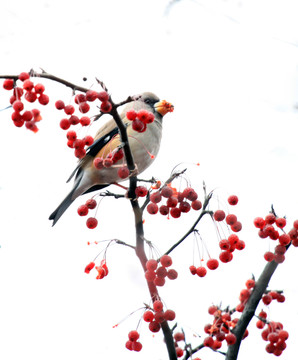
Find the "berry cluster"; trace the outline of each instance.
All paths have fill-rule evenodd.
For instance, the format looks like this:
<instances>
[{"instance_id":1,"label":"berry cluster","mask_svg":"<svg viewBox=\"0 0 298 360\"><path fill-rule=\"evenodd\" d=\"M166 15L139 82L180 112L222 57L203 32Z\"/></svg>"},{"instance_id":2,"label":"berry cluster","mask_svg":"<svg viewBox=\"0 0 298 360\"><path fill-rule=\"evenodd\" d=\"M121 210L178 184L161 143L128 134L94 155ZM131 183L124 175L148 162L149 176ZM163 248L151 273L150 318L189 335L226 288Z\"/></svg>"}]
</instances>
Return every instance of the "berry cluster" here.
<instances>
[{"instance_id":1,"label":"berry cluster","mask_svg":"<svg viewBox=\"0 0 298 360\"><path fill-rule=\"evenodd\" d=\"M100 266L95 266L95 264L94 262L90 262L85 268L85 273L89 274L91 270L95 267L98 273L96 277L96 279L101 279L108 275L108 271L109 272L106 264L106 260L104 259L103 259L100 264Z\"/></svg>"},{"instance_id":2,"label":"berry cluster","mask_svg":"<svg viewBox=\"0 0 298 360\"><path fill-rule=\"evenodd\" d=\"M104 113L111 111L112 106L109 100L109 95L106 91L98 92L92 90L88 90L85 94L81 93L77 94L74 98L74 102L82 116L75 115L76 110L75 106L70 104L66 105L62 100L57 100L55 104L56 109L63 110L68 117L63 118L60 122L60 127L64 130L68 130L72 125L74 126L79 124L84 127L88 126L92 123L90 117L86 116L90 109L89 103L98 100L101 102L100 110ZM93 137L87 136L82 139L78 139L76 131L70 129L67 133L67 145L75 150L74 153L77 158L81 159L86 156L86 151L85 147L92 145L94 141Z\"/></svg>"},{"instance_id":3,"label":"berry cluster","mask_svg":"<svg viewBox=\"0 0 298 360\"><path fill-rule=\"evenodd\" d=\"M22 82L22 87L16 86L16 80L12 79L5 79L3 83L3 88L7 90L11 90L14 92L10 98L10 103L12 106L14 111L11 116L12 119L15 126L21 127L25 124L26 128L36 133L38 130L36 123L40 121L42 118L38 109L26 110L23 102L22 97L29 103L33 103L37 100L42 105L47 105L49 102L49 97L44 93L45 89L44 85L40 83L35 84L30 78L30 74L26 72L22 72L17 78Z\"/></svg>"},{"instance_id":4,"label":"berry cluster","mask_svg":"<svg viewBox=\"0 0 298 360\"><path fill-rule=\"evenodd\" d=\"M236 318L232 320L231 315L229 311L222 311L218 306L213 305L209 307L208 311L210 315L213 315L214 319L212 324L210 323L204 326L204 332L209 335L203 341L204 346L212 348L213 350L217 350L222 347L222 342L226 341L227 345L233 345L236 341L236 337L231 330L237 325L238 319ZM244 339L248 334L247 329L243 337Z\"/></svg>"},{"instance_id":5,"label":"berry cluster","mask_svg":"<svg viewBox=\"0 0 298 360\"><path fill-rule=\"evenodd\" d=\"M145 273L145 277L148 282L152 282L157 286L164 286L165 282L165 278L168 277L168 279L173 280L177 278L178 274L176 270L172 269L167 269L168 267L172 265L172 260L170 256L168 255L163 255L160 259L160 266L158 266L158 264L157 260L153 259L148 260L146 264L146 268L147 270Z\"/></svg>"},{"instance_id":6,"label":"berry cluster","mask_svg":"<svg viewBox=\"0 0 298 360\"><path fill-rule=\"evenodd\" d=\"M143 315L143 319L144 321L149 323L149 330L154 333L158 332L161 328L161 323L165 321L172 321L175 319L176 315L174 311L169 309L165 310L164 312L163 305L163 304L161 300L155 300L153 304L153 309L147 310L145 311Z\"/></svg>"},{"instance_id":7,"label":"berry cluster","mask_svg":"<svg viewBox=\"0 0 298 360\"><path fill-rule=\"evenodd\" d=\"M132 129L140 133L144 132L147 128L147 124L149 124L153 122L155 118L154 117L153 113L149 112L146 110L141 110L137 112L133 109L126 111L126 116L128 120L132 121Z\"/></svg>"},{"instance_id":8,"label":"berry cluster","mask_svg":"<svg viewBox=\"0 0 298 360\"><path fill-rule=\"evenodd\" d=\"M283 324L279 322L275 322L271 321L267 324L267 328L263 330L261 335L264 341L268 341L269 342L266 346L265 348L268 353L273 354L279 357L286 348L286 340L288 339L289 335L287 331L283 330Z\"/></svg>"},{"instance_id":9,"label":"berry cluster","mask_svg":"<svg viewBox=\"0 0 298 360\"><path fill-rule=\"evenodd\" d=\"M162 215L170 215L174 218L179 218L181 215L181 213L188 213L191 209L195 210L199 210L203 207L201 201L197 200L198 196L194 189L190 187L185 188L182 192L179 192L169 184L156 191L150 194L150 202L147 206L147 210L149 214L157 214L158 212ZM167 203L160 205L163 198Z\"/></svg>"},{"instance_id":10,"label":"berry cluster","mask_svg":"<svg viewBox=\"0 0 298 360\"><path fill-rule=\"evenodd\" d=\"M129 176L130 172L126 165L122 164L122 166L116 164L118 161L124 158L124 152L121 148L117 148L107 154L102 154L105 156L101 157L97 157L93 160L93 164L96 169L100 170L104 168L109 168L115 165L119 167L118 171L118 175L120 179L125 179Z\"/></svg>"},{"instance_id":11,"label":"berry cluster","mask_svg":"<svg viewBox=\"0 0 298 360\"><path fill-rule=\"evenodd\" d=\"M84 216L88 215L89 211L95 209L97 205L97 203L95 199L91 198L92 199L88 199L85 204L79 206L77 210L79 216ZM98 222L96 218L94 217L89 217L86 222L86 224L89 229L93 229L97 227Z\"/></svg>"},{"instance_id":12,"label":"berry cluster","mask_svg":"<svg viewBox=\"0 0 298 360\"><path fill-rule=\"evenodd\" d=\"M245 242L239 239L238 235L234 234L230 234L226 239L221 239L219 242L219 246L221 251L219 255L219 260L224 263L230 262L233 258L233 252L236 250L243 250L245 247ZM217 222L221 222L225 220L227 224L233 232L239 232L242 228L241 222L237 220L237 216L233 214L228 214L227 217L223 210L216 210L213 214L213 219ZM207 268L211 270L217 269L219 265L219 261L214 258L210 258L206 261L206 267L202 265L198 267L191 265L189 269L192 275L197 275L200 277L204 277L207 273ZM238 197L235 195L231 195L228 199L228 203L231 205L236 205L238 202Z\"/></svg>"},{"instance_id":13,"label":"berry cluster","mask_svg":"<svg viewBox=\"0 0 298 360\"><path fill-rule=\"evenodd\" d=\"M285 258L285 254L288 246L291 244L296 247L298 246L298 220L294 220L293 227L287 234L283 230L286 225L286 219L276 217L272 212L265 217L266 218L258 217L254 219L254 223L255 227L259 229L258 234L260 238L269 238L274 241L278 241L278 243L275 247L274 252L269 251L264 254L264 257L266 261L270 262L274 260L275 262L280 263L284 262ZM280 234L279 230L284 232Z\"/></svg>"},{"instance_id":14,"label":"berry cluster","mask_svg":"<svg viewBox=\"0 0 298 360\"><path fill-rule=\"evenodd\" d=\"M127 349L131 351L135 351L139 352L142 348L142 344L138 341L137 341L139 338L139 333L135 330L133 330L129 332L128 336L129 340L127 341L125 345Z\"/></svg>"}]
</instances>

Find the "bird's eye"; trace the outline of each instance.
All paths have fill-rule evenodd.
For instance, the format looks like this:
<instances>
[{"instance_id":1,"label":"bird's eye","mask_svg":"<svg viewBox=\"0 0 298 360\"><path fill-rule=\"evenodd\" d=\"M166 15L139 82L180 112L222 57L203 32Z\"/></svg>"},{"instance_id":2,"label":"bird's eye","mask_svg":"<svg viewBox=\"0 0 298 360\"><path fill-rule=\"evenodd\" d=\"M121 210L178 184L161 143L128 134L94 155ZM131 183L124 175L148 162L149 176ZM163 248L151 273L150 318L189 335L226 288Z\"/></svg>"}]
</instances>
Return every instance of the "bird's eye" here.
<instances>
[{"instance_id":1,"label":"bird's eye","mask_svg":"<svg viewBox=\"0 0 298 360\"><path fill-rule=\"evenodd\" d=\"M144 100L145 103L150 104L151 102L151 100L147 98L147 99Z\"/></svg>"}]
</instances>

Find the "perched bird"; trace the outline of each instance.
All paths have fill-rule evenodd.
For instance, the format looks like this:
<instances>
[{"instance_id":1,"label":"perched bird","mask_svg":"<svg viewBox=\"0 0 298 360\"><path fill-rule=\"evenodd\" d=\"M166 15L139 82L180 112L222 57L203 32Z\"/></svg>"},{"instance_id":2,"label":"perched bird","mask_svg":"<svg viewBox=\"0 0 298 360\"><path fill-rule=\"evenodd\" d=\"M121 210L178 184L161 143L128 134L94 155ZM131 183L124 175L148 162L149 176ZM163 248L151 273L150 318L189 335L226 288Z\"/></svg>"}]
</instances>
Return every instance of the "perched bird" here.
<instances>
[{"instance_id":1,"label":"perched bird","mask_svg":"<svg viewBox=\"0 0 298 360\"><path fill-rule=\"evenodd\" d=\"M162 120L164 115L168 112L173 110L173 105L164 100L160 101L156 95L150 92L145 92L135 100L127 103L123 111L120 116L127 129L128 140L138 174L144 171L154 160L159 150L162 134ZM99 169L94 165L94 158L107 159L121 149L122 145L119 131L113 118L99 129L94 138L94 142L88 149L85 157L79 161L78 165L71 175L68 181L75 175L74 187L54 212L50 215L49 219L53 221L53 226L76 198L83 194L98 190L110 185L125 180L119 177L118 172L121 161L109 167L103 167ZM154 121L148 124L146 130L142 132L135 131L132 126L132 122L127 118L126 113L132 109L138 112L141 110L146 110L154 114Z\"/></svg>"}]
</instances>

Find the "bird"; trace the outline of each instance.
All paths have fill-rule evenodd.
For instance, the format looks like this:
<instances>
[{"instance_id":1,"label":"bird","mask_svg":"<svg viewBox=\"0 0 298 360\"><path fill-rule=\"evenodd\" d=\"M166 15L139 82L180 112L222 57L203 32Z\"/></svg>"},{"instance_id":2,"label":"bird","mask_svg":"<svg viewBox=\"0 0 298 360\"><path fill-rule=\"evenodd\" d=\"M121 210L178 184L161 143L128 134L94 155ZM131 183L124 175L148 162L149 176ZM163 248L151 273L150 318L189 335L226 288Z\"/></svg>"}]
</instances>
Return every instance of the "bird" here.
<instances>
[{"instance_id":1,"label":"bird","mask_svg":"<svg viewBox=\"0 0 298 360\"><path fill-rule=\"evenodd\" d=\"M126 104L120 116L123 123L125 124L130 148L134 161L137 173L140 174L151 165L159 151L162 134L162 126L163 116L167 113L173 111L174 107L171 103L159 99L153 92L145 92L137 96L133 97L131 101ZM67 181L68 182L75 176L73 187L70 192L56 209L48 218L53 221L52 225L53 227L75 199L84 194L102 189L112 184L116 184L121 181L126 180L120 178L118 174L119 164L99 169L95 167L94 162L96 158L106 159L116 152L120 150L123 146L118 128L113 118L112 118L99 129L94 137L94 142L87 150L85 157L81 159L76 167ZM129 120L126 115L129 110L135 110L136 113L143 109L154 114L154 121L148 124L146 130L142 132L135 131L132 126L132 121Z\"/></svg>"}]
</instances>

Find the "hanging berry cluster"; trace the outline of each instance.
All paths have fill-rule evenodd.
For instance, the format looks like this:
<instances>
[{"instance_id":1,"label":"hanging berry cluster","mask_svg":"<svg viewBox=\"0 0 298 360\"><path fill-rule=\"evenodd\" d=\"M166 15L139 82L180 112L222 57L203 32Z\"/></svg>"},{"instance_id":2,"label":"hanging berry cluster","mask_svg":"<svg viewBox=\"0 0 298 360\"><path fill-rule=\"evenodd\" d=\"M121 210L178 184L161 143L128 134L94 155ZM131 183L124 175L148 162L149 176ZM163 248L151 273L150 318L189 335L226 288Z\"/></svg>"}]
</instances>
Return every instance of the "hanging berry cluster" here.
<instances>
[{"instance_id":1,"label":"hanging berry cluster","mask_svg":"<svg viewBox=\"0 0 298 360\"><path fill-rule=\"evenodd\" d=\"M278 263L284 262L285 258L285 254L288 246L291 244L295 247L298 247L298 220L294 220L293 227L287 234L283 230L286 225L286 219L276 217L272 212L265 217L266 218L258 217L254 219L254 223L255 227L259 229L258 236L263 239L268 238L279 243L275 247L274 252L268 250L264 255L265 260L269 262L274 261ZM280 230L282 232L280 235Z\"/></svg>"},{"instance_id":2,"label":"hanging berry cluster","mask_svg":"<svg viewBox=\"0 0 298 360\"><path fill-rule=\"evenodd\" d=\"M165 285L166 277L171 280L175 280L178 276L178 274L176 270L172 269L167 269L168 267L172 265L172 258L168 255L163 255L160 259L160 263L159 267L158 264L157 260L153 259L148 260L146 263L146 268L145 277L148 282L152 282L157 286L163 286Z\"/></svg>"},{"instance_id":3,"label":"hanging berry cluster","mask_svg":"<svg viewBox=\"0 0 298 360\"><path fill-rule=\"evenodd\" d=\"M14 79L10 78L4 80L3 84L3 88L9 91L12 91L12 95L10 98L10 103L14 111L11 116L13 122L16 127L21 127L25 124L26 128L36 133L38 130L36 123L40 121L42 118L38 109L34 109L28 110L25 109L24 100L30 103L34 103L37 99L40 105L47 105L49 102L49 97L44 93L45 89L44 85L40 83L34 84L31 78L29 73L23 71L18 77L18 79ZM16 85L18 81L22 82L22 87Z\"/></svg>"},{"instance_id":4,"label":"hanging berry cluster","mask_svg":"<svg viewBox=\"0 0 298 360\"><path fill-rule=\"evenodd\" d=\"M226 238L221 238L218 244L221 251L219 255L219 260L223 263L227 263L233 260L233 252L236 250L243 250L245 247L245 242L239 239L238 234L232 233ZM238 232L242 230L242 225L235 214L230 214L226 215L224 211L219 209L214 212L212 216L215 222L223 222L225 219L225 223L232 232ZM191 265L189 269L192 275L197 275L200 277L204 277L207 273L207 268L210 270L214 270L218 268L219 262L216 258L212 258L207 251L209 258L206 262L205 267L202 263L203 260L200 256L200 266ZM236 205L238 202L238 197L235 195L230 195L228 200L229 205Z\"/></svg>"},{"instance_id":5,"label":"hanging berry cluster","mask_svg":"<svg viewBox=\"0 0 298 360\"><path fill-rule=\"evenodd\" d=\"M214 350L218 350L222 345L224 340L228 346L233 345L236 341L236 337L233 333L233 330L237 323L239 319L238 318L232 319L229 311L223 311L218 306L213 305L209 307L208 311L211 316L212 314L214 318L212 324L210 323L204 326L204 332L209 335L203 341L204 346L212 348ZM249 335L247 330L246 330L243 338Z\"/></svg>"},{"instance_id":6,"label":"hanging berry cluster","mask_svg":"<svg viewBox=\"0 0 298 360\"><path fill-rule=\"evenodd\" d=\"M150 202L147 206L147 210L149 214L157 214L158 212L162 215L166 215L170 214L174 218L179 218L182 213L188 213L191 209L196 210L200 210L202 207L202 203L197 199L198 195L194 189L190 187L186 187L183 191L179 192L169 184L156 191L150 194ZM164 199L165 203L162 201Z\"/></svg>"},{"instance_id":7,"label":"hanging berry cluster","mask_svg":"<svg viewBox=\"0 0 298 360\"><path fill-rule=\"evenodd\" d=\"M67 105L61 100L56 101L55 106L57 110L63 110L67 117L62 118L60 122L60 127L64 130L68 130L71 126L75 126L79 124L84 127L91 125L91 118L85 114L89 113L90 107L89 103L99 100L101 102L100 109L103 113L107 113L111 110L112 106L109 100L109 94L105 91L99 92L92 90L88 90L85 94L81 93L75 95L74 100L75 105L69 104ZM66 135L67 139L67 146L74 149L74 154L77 158L82 159L86 154L86 147L92 145L94 141L93 137L88 135L81 139L78 139L77 132L73 130L69 130ZM82 116L75 113L76 108Z\"/></svg>"},{"instance_id":8,"label":"hanging berry cluster","mask_svg":"<svg viewBox=\"0 0 298 360\"><path fill-rule=\"evenodd\" d=\"M268 343L265 348L266 351L270 354L272 354L276 356L280 356L286 348L287 347L286 342L289 336L289 333L285 330L283 328L283 324L280 322L269 321L271 322L267 322L267 327L262 331L261 335L263 340L267 342L268 340Z\"/></svg>"}]
</instances>

